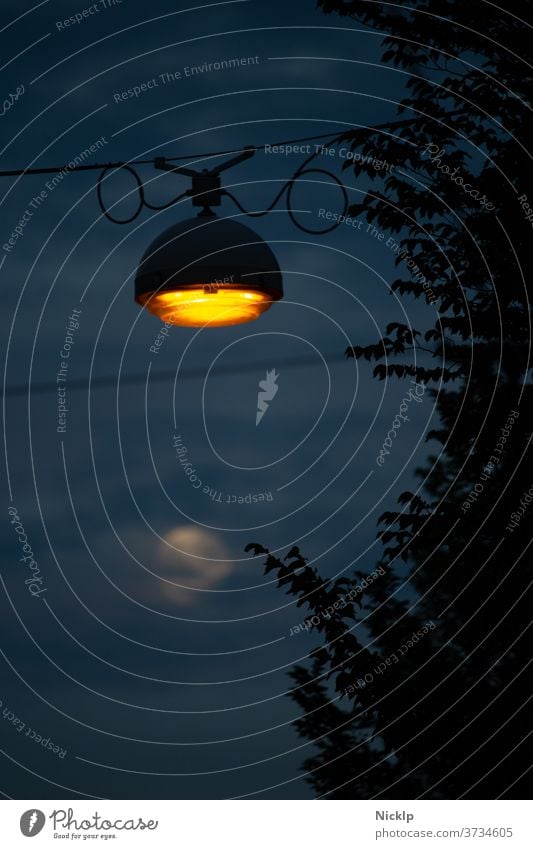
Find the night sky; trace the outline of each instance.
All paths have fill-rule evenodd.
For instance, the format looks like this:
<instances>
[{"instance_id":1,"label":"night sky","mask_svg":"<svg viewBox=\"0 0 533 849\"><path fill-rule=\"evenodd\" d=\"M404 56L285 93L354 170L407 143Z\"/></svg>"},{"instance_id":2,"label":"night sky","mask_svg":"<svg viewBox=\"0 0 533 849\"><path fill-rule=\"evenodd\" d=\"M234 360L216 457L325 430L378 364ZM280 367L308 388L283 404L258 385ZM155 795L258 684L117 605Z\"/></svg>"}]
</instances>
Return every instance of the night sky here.
<instances>
[{"instance_id":1,"label":"night sky","mask_svg":"<svg viewBox=\"0 0 533 849\"><path fill-rule=\"evenodd\" d=\"M409 419L383 467L374 462L407 390L403 384L372 379L373 364L342 358L349 344L372 344L391 320L417 324L436 307L391 295L395 254L379 232L345 223L326 235L308 235L292 223L283 197L271 214L254 221L225 198L218 214L245 223L269 243L283 272L285 297L256 322L228 328L172 328L156 354L150 350L163 325L133 301L133 281L140 256L163 228L196 214L188 198L160 213L145 208L133 223L117 226L102 216L96 197L97 170L51 182L52 174L3 179L0 260L6 397L2 542L0 725L3 793L12 798L312 798L300 765L313 749L290 726L299 712L287 695L291 666L306 659L317 638L289 632L306 617L243 548L254 541L283 556L295 544L325 577L373 569L380 553L375 520L414 479L414 471L430 450L424 439L435 412L429 392L409 407ZM391 119L404 92L404 74L379 62L381 35L315 9L313 0L205 3L116 1L94 5L50 0L36 4L18 1L2 3L2 100L20 92L2 116L1 168L62 166L101 140L84 164L185 156L184 164L197 168L200 154L339 132ZM263 211L306 154L258 151L252 159L224 173L224 183L248 210ZM309 228L320 228L324 211L342 212L341 190L324 174L314 174L293 190L295 217ZM148 201L161 204L189 188L187 178L139 166ZM310 167L326 168L344 181L351 203L361 198L370 181L343 169L345 143L320 154ZM136 209L132 177L122 172L106 183L105 198L125 218ZM256 426L258 384L272 368L279 374L277 394ZM194 489L175 451L177 435L203 484ZM67 409L59 432L57 378L63 361ZM205 65L235 58L251 60L235 68L205 69ZM38 583L28 583L31 562L38 564ZM13 508L28 540L18 541ZM81 21L63 25L70 16L91 9ZM7 242L28 209L21 235Z\"/></svg>"}]
</instances>

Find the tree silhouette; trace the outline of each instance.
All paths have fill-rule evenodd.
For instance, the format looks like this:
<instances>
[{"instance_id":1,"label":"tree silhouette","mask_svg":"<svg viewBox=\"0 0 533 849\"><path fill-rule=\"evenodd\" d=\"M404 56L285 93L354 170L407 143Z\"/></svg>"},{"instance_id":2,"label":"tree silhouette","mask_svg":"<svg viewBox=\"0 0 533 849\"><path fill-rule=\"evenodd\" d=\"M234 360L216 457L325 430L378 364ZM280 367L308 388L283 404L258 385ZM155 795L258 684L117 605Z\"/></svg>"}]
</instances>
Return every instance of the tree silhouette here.
<instances>
[{"instance_id":1,"label":"tree silhouette","mask_svg":"<svg viewBox=\"0 0 533 849\"><path fill-rule=\"evenodd\" d=\"M433 449L418 474L419 490L401 494L398 506L379 517L379 534L384 545L382 559L348 579L324 580L294 549L287 563L267 552L266 572L277 572L278 584L308 607L307 628L321 638L308 663L293 669L291 696L301 708L297 731L314 745L314 753L303 765L316 792L331 798L521 798L531 779L531 592L530 526L533 519L533 476L530 462L530 300L533 200L527 198L527 139L531 124L531 31L522 19L530 3L507 2L505 10L487 2L468 4L454 0L416 0L409 9L382 2L318 0L325 13L341 14L385 34L382 60L407 74L405 95L391 124L346 133L353 151L370 157L345 163L376 185L351 210L396 237L399 274L390 288L405 298L426 298L429 326L417 329L389 321L374 346L349 348L346 356L375 361L375 378L422 381L435 399L440 426L426 435ZM370 162L376 153L395 167L383 176Z\"/></svg>"}]
</instances>

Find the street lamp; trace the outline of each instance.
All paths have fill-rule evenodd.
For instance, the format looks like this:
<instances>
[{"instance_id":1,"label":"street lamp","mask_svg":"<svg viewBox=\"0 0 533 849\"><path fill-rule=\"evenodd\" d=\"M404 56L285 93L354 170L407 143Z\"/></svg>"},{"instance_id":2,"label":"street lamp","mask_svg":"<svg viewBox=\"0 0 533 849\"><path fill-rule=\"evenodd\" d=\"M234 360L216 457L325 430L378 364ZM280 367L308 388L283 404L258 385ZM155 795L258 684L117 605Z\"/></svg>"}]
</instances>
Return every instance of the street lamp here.
<instances>
[{"instance_id":1,"label":"street lamp","mask_svg":"<svg viewBox=\"0 0 533 849\"><path fill-rule=\"evenodd\" d=\"M254 155L257 150L284 146L334 135L324 134L281 143L247 147L237 156L214 168L197 171L170 163L180 157L101 164L70 164L61 166L0 171L0 177L58 174L101 170L97 183L97 196L102 215L113 223L125 225L135 221L144 206L154 211L166 210L187 196L192 198L192 205L203 208L198 217L170 227L154 240L141 259L135 280L135 301L166 323L190 326L223 326L247 322L256 319L270 308L273 302L283 297L282 276L274 254L263 240L250 228L233 220L218 219L211 207L220 206L222 194L230 198L245 216L260 217L271 212L285 193L288 215L293 224L307 234L324 235L339 226L345 220L349 205L346 189L337 176L323 169L307 167L321 152L318 145L281 188L267 209L260 211L247 211L233 194L221 187L220 173ZM333 216L333 221L325 227L307 227L297 220L292 204L292 196L297 180L313 173L312 183L317 183L316 174L325 175L336 184L342 193L344 205L342 214ZM146 199L143 183L134 166L153 163L155 168L192 178L192 187L163 205L155 205ZM109 175L116 170L131 174L137 185L127 196L137 193L139 203L132 215L118 218L104 202L103 189ZM198 155L203 160L229 154L232 150ZM340 135L331 140L330 145L340 141L346 136Z\"/></svg>"},{"instance_id":2,"label":"street lamp","mask_svg":"<svg viewBox=\"0 0 533 849\"><path fill-rule=\"evenodd\" d=\"M159 235L151 244L141 260L135 281L135 301L166 323L189 326L224 326L242 323L256 319L270 308L273 302L283 297L282 276L274 254L268 246L251 228L233 220L221 219L214 215L208 216L201 215L195 219L188 219L172 226Z\"/></svg>"},{"instance_id":3,"label":"street lamp","mask_svg":"<svg viewBox=\"0 0 533 849\"><path fill-rule=\"evenodd\" d=\"M246 151L239 156L214 169L197 172L187 168L170 166L164 159L156 160L156 168L192 177L192 187L186 194L192 197L194 206L203 207L198 217L180 222L163 231L150 245L141 259L135 281L135 301L166 323L187 326L227 326L255 320L270 308L273 302L283 297L282 276L275 256L263 239L249 227L231 219L219 219L210 207L220 205L223 192L218 173L252 155L254 151Z\"/></svg>"}]
</instances>

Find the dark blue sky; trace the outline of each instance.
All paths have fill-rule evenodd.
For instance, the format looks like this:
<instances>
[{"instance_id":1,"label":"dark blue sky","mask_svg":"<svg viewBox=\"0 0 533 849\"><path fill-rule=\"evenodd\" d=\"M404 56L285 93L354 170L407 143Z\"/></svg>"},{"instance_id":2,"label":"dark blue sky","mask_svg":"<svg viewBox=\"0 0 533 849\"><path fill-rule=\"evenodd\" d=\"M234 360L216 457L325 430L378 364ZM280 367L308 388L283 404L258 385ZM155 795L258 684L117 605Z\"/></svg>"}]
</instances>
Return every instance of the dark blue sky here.
<instances>
[{"instance_id":1,"label":"dark blue sky","mask_svg":"<svg viewBox=\"0 0 533 849\"><path fill-rule=\"evenodd\" d=\"M429 306L398 301L387 286L397 276L392 249L376 234L345 225L324 236L309 236L292 225L283 202L263 220L245 219L228 199L219 211L253 227L272 246L284 275L285 297L255 324L216 329L173 328L157 355L149 351L162 325L134 304L132 281L140 256L159 231L194 213L188 201L157 214L145 209L134 223L120 228L100 216L95 189L97 173L69 174L51 191L45 175L2 180L2 245L6 243L27 209L33 211L11 250L0 251L6 386L29 384L29 392L7 399L5 434L7 465L3 523L1 703L6 715L0 726L4 794L17 798L132 797L147 798L310 797L300 766L309 751L290 726L298 712L286 695L292 664L303 660L316 639L288 634L304 615L242 550L252 540L284 553L295 543L325 576L373 568L377 558L376 519L413 480L412 471L428 452L424 438L433 410L431 398L410 406L409 418L383 468L374 461L407 390L400 384L374 381L371 365L341 360L347 344L371 344L389 321L418 322ZM87 14L79 23L56 25L92 5L72 2L3 3L2 100L25 88L2 117L2 169L64 164L102 138L95 162L202 153L337 131L390 119L402 94L403 74L380 64L380 35L316 10L312 1L199 3L123 1ZM260 154L224 175L246 208L263 209L302 161L302 155ZM81 310L68 360L66 433L57 433L58 399L54 391L32 394L34 384L55 383L72 310ZM338 188L310 182L294 191L302 223L318 227L320 209L341 210ZM15 504L47 591L34 598L28 590L21 549L7 508ZM160 202L187 188L187 179L142 168L148 198ZM255 423L258 383L272 367L279 371L279 390L259 427ZM352 201L369 183L344 170L338 153L315 161L343 178ZM200 478L216 497L194 489L179 463L172 441L178 433ZM186 76L187 67L242 57L259 57L252 65ZM115 377L115 385L74 391L74 380ZM68 750L63 758L34 741L28 729ZM134 98L120 95L153 79L160 81ZM117 198L132 185L117 175L113 190ZM121 385L120 376L144 374L147 381ZM314 356L311 366L295 368L290 359ZM154 373L174 370L177 378L153 381ZM245 499L266 492L270 499L247 504ZM163 84L160 75L181 73L181 77Z\"/></svg>"}]
</instances>

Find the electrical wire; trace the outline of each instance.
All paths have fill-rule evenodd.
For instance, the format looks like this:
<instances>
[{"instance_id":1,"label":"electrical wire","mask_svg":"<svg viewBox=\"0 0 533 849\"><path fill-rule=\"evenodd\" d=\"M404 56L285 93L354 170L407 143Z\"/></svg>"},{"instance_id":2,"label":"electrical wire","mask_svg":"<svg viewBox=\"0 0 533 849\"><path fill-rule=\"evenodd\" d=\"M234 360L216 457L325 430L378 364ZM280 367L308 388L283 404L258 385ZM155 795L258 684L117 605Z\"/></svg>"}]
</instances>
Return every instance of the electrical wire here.
<instances>
[{"instance_id":1,"label":"electrical wire","mask_svg":"<svg viewBox=\"0 0 533 849\"><path fill-rule=\"evenodd\" d=\"M97 377L90 381L86 379L68 380L68 392L86 389L92 389L139 384L146 382L146 373L122 375L119 383L117 376L107 376ZM11 385L5 387L5 396L10 397L34 395L57 391L57 383L49 382L43 383ZM238 365L231 365L220 367L212 373L213 377L250 372L259 372L266 367L264 362L252 362ZM310 356L294 357L283 360L282 367L307 367L317 365L316 357ZM206 369L201 367L180 370L179 379L185 380L205 378ZM176 377L176 370L164 370L151 373L150 382L163 382ZM326 364L347 360L347 355L336 352L325 355ZM269 360L269 368L273 367Z\"/></svg>"},{"instance_id":2,"label":"electrical wire","mask_svg":"<svg viewBox=\"0 0 533 849\"><path fill-rule=\"evenodd\" d=\"M66 170L70 172L82 171L99 170L106 168L116 168L136 165L155 164L155 159L149 159L131 160L127 162L102 163L98 164L76 166L72 169L68 163L62 166L28 169L20 169L0 171L0 177L21 176L40 174L51 174ZM267 147L271 147L294 144L322 139L337 137L339 141L353 137L354 130L350 129L342 133L334 132L287 140L247 147L255 151L263 150ZM165 158L172 162L191 160L196 160L234 154L240 152L243 148L233 148L228 150L196 153ZM373 131L388 130L392 127L390 123L375 125L369 128L365 125L355 125L361 128ZM398 129L412 124L412 119L405 119L394 122L394 127ZM451 112L451 118L459 113Z\"/></svg>"},{"instance_id":3,"label":"electrical wire","mask_svg":"<svg viewBox=\"0 0 533 849\"><path fill-rule=\"evenodd\" d=\"M9 177L59 173L66 170L70 173L85 171L118 168L130 166L155 164L155 159L145 159L104 163L96 163L89 165L77 165L71 168L69 164L58 166L50 166L42 168L31 168L0 171L0 177ZM196 153L164 158L170 162L197 160L235 154L240 152L243 148L234 148L227 150ZM300 143L308 141L337 137L342 138L344 134L336 132L295 139L259 145L252 145L248 148L256 151L263 150L268 147L273 147Z\"/></svg>"},{"instance_id":4,"label":"electrical wire","mask_svg":"<svg viewBox=\"0 0 533 849\"><path fill-rule=\"evenodd\" d=\"M140 214L144 206L155 211L160 211L169 208L188 195L188 191L182 193L176 197L162 205L155 205L147 201L145 195L144 186L140 177L133 167L129 165L122 165L120 166L110 165L105 167L99 176L97 182L97 195L99 206L104 216L110 221L115 224L128 224L134 221ZM117 169L117 167L130 173L134 178L136 182L136 189L138 193L138 204L136 210L129 217L122 219L117 218L110 213L106 207L104 201L102 194L102 186L104 181L107 177L109 171Z\"/></svg>"}]
</instances>

